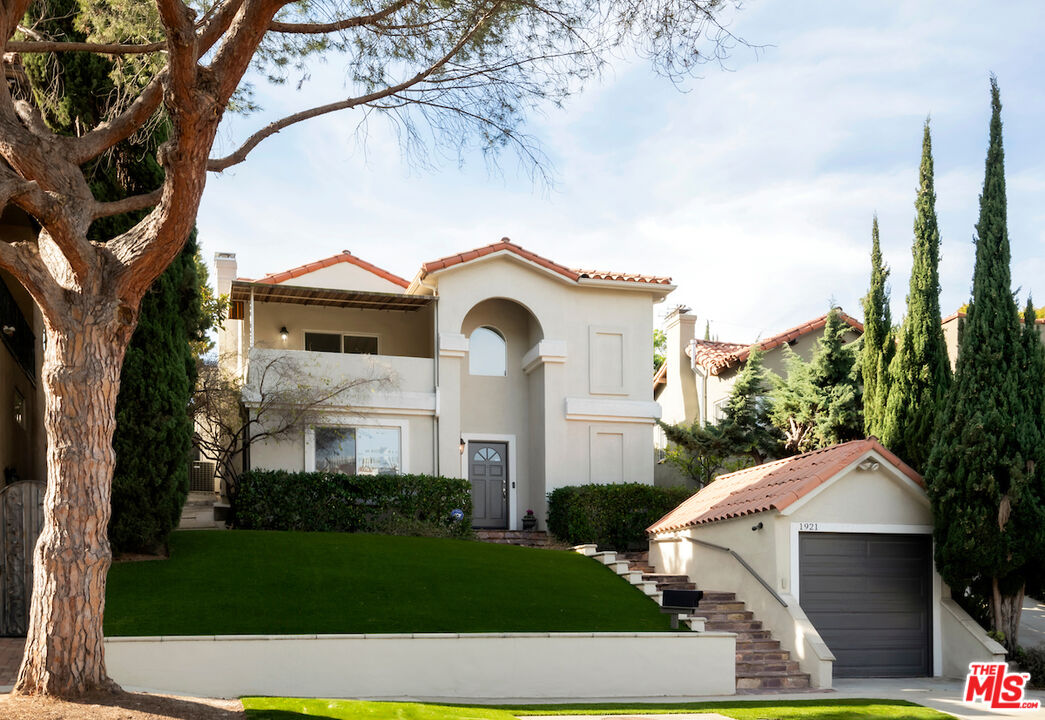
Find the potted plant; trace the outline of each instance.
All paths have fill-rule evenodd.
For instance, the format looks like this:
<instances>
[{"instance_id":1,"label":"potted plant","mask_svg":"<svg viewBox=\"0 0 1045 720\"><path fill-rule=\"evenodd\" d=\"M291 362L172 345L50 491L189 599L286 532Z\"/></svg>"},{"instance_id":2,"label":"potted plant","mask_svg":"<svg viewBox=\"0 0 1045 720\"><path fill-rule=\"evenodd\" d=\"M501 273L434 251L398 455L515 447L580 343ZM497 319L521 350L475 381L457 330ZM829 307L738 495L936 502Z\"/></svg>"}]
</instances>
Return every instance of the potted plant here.
<instances>
[{"instance_id":1,"label":"potted plant","mask_svg":"<svg viewBox=\"0 0 1045 720\"><path fill-rule=\"evenodd\" d=\"M522 519L523 530L527 531L536 529L537 519L532 509L528 509Z\"/></svg>"}]
</instances>

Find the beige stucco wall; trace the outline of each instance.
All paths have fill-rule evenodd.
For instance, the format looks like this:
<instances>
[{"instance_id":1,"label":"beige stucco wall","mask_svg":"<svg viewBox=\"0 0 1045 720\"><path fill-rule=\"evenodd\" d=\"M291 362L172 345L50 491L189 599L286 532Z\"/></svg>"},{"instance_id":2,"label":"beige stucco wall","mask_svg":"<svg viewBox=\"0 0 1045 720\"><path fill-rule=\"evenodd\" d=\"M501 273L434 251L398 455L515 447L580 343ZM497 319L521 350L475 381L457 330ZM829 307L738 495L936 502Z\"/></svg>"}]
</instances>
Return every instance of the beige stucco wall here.
<instances>
[{"instance_id":1,"label":"beige stucco wall","mask_svg":"<svg viewBox=\"0 0 1045 720\"><path fill-rule=\"evenodd\" d=\"M438 328L447 346L440 349L440 457L458 456L457 444L462 434L514 435L518 438L516 479L520 484L510 517L517 524L519 512L531 507L543 519L545 493L559 486L599 481L652 482L653 466L650 445L654 412L649 377L653 301L663 290L608 288L596 283L581 285L504 253L447 269L426 277L424 282L438 291ZM481 324L501 329L508 339L509 373L505 378L471 377L468 372L467 337ZM528 354L552 357L531 363L524 371L523 358ZM607 462L607 447L620 462ZM452 473L450 463L443 461L442 472ZM576 400L596 402L586 405L569 404Z\"/></svg>"},{"instance_id":2,"label":"beige stucco wall","mask_svg":"<svg viewBox=\"0 0 1045 720\"><path fill-rule=\"evenodd\" d=\"M392 699L500 700L538 698L675 697L734 694L735 638L725 633L577 633L385 634L381 635L106 638L106 663L111 676L125 688L209 697L231 697L260 694L317 697L354 697Z\"/></svg>"},{"instance_id":3,"label":"beige stucco wall","mask_svg":"<svg viewBox=\"0 0 1045 720\"><path fill-rule=\"evenodd\" d=\"M269 303L255 302L255 347L295 350L304 350L304 335L306 331L348 334L373 335L378 337L378 354L431 358L434 344L434 311L431 306L412 312L320 307L283 303ZM279 332L282 327L288 328L288 340L284 343Z\"/></svg>"},{"instance_id":4,"label":"beige stucco wall","mask_svg":"<svg viewBox=\"0 0 1045 720\"><path fill-rule=\"evenodd\" d=\"M284 281L279 284L292 286L325 288L371 292L402 293L406 290L401 286L349 262L342 262L301 275Z\"/></svg>"}]
</instances>

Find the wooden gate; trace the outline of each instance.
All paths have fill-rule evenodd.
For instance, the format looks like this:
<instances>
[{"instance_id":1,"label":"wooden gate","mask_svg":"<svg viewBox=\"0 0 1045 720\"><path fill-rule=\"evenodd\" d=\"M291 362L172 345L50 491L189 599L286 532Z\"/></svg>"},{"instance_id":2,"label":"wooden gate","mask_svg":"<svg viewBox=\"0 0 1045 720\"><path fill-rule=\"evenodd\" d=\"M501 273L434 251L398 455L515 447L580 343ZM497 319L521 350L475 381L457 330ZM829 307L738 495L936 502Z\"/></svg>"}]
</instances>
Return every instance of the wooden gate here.
<instances>
[{"instance_id":1,"label":"wooden gate","mask_svg":"<svg viewBox=\"0 0 1045 720\"><path fill-rule=\"evenodd\" d=\"M20 481L0 489L0 636L25 636L27 631L30 598L32 589L32 565L33 551L42 526L45 485L39 482Z\"/></svg>"}]
</instances>

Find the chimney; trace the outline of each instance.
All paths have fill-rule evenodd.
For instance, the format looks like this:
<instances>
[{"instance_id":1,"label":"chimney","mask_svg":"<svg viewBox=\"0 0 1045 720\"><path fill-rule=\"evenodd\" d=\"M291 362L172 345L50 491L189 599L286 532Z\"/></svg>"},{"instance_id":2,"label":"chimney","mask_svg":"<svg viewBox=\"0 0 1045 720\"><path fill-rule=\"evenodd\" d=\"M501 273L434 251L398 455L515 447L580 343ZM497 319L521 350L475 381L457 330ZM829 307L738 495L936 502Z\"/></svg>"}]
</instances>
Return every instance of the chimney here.
<instances>
[{"instance_id":1,"label":"chimney","mask_svg":"<svg viewBox=\"0 0 1045 720\"><path fill-rule=\"evenodd\" d=\"M231 291L231 285L237 274L237 263L235 253L220 252L216 252L214 258L216 271L215 288L218 295L228 295Z\"/></svg>"},{"instance_id":2,"label":"chimney","mask_svg":"<svg viewBox=\"0 0 1045 720\"><path fill-rule=\"evenodd\" d=\"M659 400L663 409L663 418L666 423L693 422L697 417L697 387L690 360L686 353L686 349L695 335L697 316L692 313L689 307L679 305L669 312L665 319L665 333L667 342L666 355L666 376L667 386Z\"/></svg>"}]
</instances>

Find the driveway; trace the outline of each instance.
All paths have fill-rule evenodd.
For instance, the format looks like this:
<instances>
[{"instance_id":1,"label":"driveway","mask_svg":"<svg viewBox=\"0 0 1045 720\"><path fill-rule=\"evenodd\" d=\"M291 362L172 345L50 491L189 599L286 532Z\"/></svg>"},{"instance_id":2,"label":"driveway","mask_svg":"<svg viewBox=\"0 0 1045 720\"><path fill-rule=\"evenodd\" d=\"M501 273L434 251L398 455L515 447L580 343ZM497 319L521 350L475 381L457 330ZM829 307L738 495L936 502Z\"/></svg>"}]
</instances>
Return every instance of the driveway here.
<instances>
[{"instance_id":1,"label":"driveway","mask_svg":"<svg viewBox=\"0 0 1045 720\"><path fill-rule=\"evenodd\" d=\"M1045 649L1045 603L1029 597L1025 597L1021 616L1018 640L1020 645L1026 648L1037 647Z\"/></svg>"}]
</instances>

